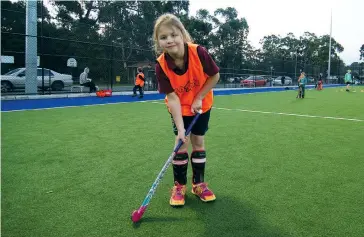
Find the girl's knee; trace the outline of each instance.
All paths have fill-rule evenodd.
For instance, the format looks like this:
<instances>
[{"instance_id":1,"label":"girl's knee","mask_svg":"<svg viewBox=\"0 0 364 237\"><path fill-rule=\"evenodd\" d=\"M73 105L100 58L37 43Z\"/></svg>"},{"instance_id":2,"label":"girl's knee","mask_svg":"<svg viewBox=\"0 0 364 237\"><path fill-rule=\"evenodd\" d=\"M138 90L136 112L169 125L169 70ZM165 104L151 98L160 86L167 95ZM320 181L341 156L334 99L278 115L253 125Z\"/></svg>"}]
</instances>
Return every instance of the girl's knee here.
<instances>
[{"instance_id":1,"label":"girl's knee","mask_svg":"<svg viewBox=\"0 0 364 237\"><path fill-rule=\"evenodd\" d=\"M193 150L203 150L205 149L204 144L204 136L192 136L191 139L192 146Z\"/></svg>"},{"instance_id":2,"label":"girl's knee","mask_svg":"<svg viewBox=\"0 0 364 237\"><path fill-rule=\"evenodd\" d=\"M179 153L188 152L189 141L190 139L189 137L187 140L187 142L186 142L182 145L178 151ZM177 146L177 145L179 141L177 137L176 136L175 146Z\"/></svg>"},{"instance_id":3,"label":"girl's knee","mask_svg":"<svg viewBox=\"0 0 364 237\"><path fill-rule=\"evenodd\" d=\"M188 148L187 147L185 148L181 147L178 151L178 153L188 153Z\"/></svg>"}]
</instances>

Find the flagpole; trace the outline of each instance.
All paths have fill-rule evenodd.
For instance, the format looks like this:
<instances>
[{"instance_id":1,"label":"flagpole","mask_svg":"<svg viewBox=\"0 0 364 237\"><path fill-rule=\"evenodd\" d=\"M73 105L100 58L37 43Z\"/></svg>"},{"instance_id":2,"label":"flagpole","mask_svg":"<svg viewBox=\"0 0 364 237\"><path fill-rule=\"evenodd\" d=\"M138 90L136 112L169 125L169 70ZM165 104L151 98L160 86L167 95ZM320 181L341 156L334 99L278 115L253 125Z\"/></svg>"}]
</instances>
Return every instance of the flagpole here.
<instances>
[{"instance_id":1,"label":"flagpole","mask_svg":"<svg viewBox=\"0 0 364 237\"><path fill-rule=\"evenodd\" d=\"M328 66L328 78L326 79L330 80L330 76L331 64L331 48L332 32L332 10L331 8L331 12L330 27L330 34L329 47L329 51Z\"/></svg>"}]
</instances>

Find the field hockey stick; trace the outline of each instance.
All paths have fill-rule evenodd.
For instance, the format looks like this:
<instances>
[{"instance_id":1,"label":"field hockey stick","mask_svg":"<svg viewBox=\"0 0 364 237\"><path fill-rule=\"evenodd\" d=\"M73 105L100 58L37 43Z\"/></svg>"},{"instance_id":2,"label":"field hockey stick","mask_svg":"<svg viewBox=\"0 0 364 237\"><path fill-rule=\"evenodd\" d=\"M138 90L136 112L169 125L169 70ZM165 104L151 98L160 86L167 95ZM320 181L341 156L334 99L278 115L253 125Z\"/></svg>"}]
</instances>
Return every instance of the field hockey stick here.
<instances>
[{"instance_id":1,"label":"field hockey stick","mask_svg":"<svg viewBox=\"0 0 364 237\"><path fill-rule=\"evenodd\" d=\"M148 206L155 192L158 185L172 161L174 157L180 148L183 144L183 140L179 140L177 145L174 149L172 153L164 165L150 189L142 204L141 205L138 210L134 210L132 213L131 218L134 223L138 222L142 217ZM192 129L192 128L201 114L202 113L201 109L195 116L184 135L188 136Z\"/></svg>"}]
</instances>

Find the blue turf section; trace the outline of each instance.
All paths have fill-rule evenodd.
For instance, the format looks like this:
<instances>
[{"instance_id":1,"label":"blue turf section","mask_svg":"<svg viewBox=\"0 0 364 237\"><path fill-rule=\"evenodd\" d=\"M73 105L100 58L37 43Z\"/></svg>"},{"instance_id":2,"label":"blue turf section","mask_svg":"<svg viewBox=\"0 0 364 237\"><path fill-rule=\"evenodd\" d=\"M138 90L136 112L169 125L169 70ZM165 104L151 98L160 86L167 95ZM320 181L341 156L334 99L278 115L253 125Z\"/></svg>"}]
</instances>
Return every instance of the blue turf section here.
<instances>
[{"instance_id":1,"label":"blue turf section","mask_svg":"<svg viewBox=\"0 0 364 237\"><path fill-rule=\"evenodd\" d=\"M84 97L66 98L42 99L35 99L13 100L3 100L1 104L1 111L27 110L38 109L51 108L73 106L93 105L100 104L116 103L125 102L132 102L154 100L159 100L165 97L163 94L156 94L145 94L143 99L139 99L138 97L132 97L129 95L114 95L111 97L99 98L95 96ZM282 87L268 87L266 88L238 89L214 90L214 95L222 95L241 94L262 92L277 91L283 91L286 89ZM326 85L326 87L336 87L342 85ZM291 90L298 89L295 87L289 89ZM305 88L313 88L313 86L308 86Z\"/></svg>"},{"instance_id":2,"label":"blue turf section","mask_svg":"<svg viewBox=\"0 0 364 237\"><path fill-rule=\"evenodd\" d=\"M136 97L133 97L125 95L121 95L119 96L114 96L102 98L96 97L87 97L65 98L43 99L36 99L16 100L2 101L1 107L1 111L24 110L61 107L90 105L101 104L115 103L124 102L131 102L142 101ZM154 100L163 99L164 97L163 95L155 94L144 95L144 98L141 100Z\"/></svg>"}]
</instances>

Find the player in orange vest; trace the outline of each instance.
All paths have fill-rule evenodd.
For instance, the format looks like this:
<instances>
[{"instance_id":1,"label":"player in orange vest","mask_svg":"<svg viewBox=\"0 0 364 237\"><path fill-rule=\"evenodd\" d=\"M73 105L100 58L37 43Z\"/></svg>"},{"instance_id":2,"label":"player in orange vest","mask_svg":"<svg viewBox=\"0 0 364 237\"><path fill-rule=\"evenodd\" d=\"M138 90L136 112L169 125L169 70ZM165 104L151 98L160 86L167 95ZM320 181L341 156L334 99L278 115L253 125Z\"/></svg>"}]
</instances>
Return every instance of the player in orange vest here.
<instances>
[{"instance_id":1,"label":"player in orange vest","mask_svg":"<svg viewBox=\"0 0 364 237\"><path fill-rule=\"evenodd\" d=\"M192 193L198 196L202 201L207 202L217 199L214 194L208 187L204 180L206 157L206 151L204 141L204 136L208 129L210 114L213 103L213 93L212 89L219 80L219 69L205 48L196 44L192 44L192 39L179 19L175 16L171 14L164 14L157 19L154 27L153 38L157 55L160 55L157 60L156 69L156 75L158 82L158 89L160 93L166 94L165 102L172 119L173 130L176 137L176 145L179 139L185 142L172 161L174 177L174 184L170 201L170 205L175 206L183 206L185 203L185 197L187 178L187 171L189 158L188 151L189 140L192 146L191 160L193 173L192 180ZM189 137L185 137L185 131L192 121L195 113L202 109L202 113L193 128Z\"/></svg>"},{"instance_id":2,"label":"player in orange vest","mask_svg":"<svg viewBox=\"0 0 364 237\"><path fill-rule=\"evenodd\" d=\"M135 85L133 89L133 93L132 97L133 97L137 96L136 91L138 88L139 90L139 98L143 98L143 89L145 81L145 79L144 75L142 71L142 68L138 67L137 72L137 73L135 81Z\"/></svg>"},{"instance_id":3,"label":"player in orange vest","mask_svg":"<svg viewBox=\"0 0 364 237\"><path fill-rule=\"evenodd\" d=\"M319 90L322 90L323 88L323 84L322 75L320 72L319 78L317 84L317 88L315 89Z\"/></svg>"}]
</instances>

